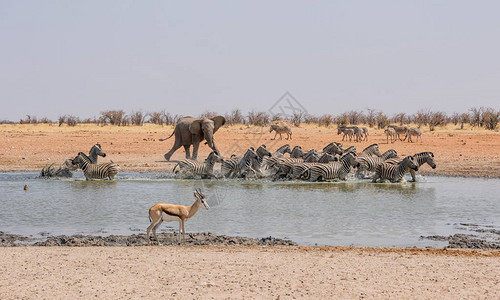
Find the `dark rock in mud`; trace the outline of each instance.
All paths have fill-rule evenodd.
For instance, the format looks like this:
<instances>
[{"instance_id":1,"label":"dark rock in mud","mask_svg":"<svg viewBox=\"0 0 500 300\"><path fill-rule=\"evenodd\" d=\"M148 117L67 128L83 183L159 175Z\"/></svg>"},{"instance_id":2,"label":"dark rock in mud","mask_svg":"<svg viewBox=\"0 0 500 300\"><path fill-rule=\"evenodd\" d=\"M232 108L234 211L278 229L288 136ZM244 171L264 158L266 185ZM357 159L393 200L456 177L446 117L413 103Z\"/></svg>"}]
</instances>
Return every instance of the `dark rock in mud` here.
<instances>
[{"instance_id":1,"label":"dark rock in mud","mask_svg":"<svg viewBox=\"0 0 500 300\"><path fill-rule=\"evenodd\" d=\"M99 246L139 246L148 244L145 233L135 235L124 236L120 235L112 235L104 237L100 236L77 235L49 237L46 240L28 244L34 246L61 246L76 247ZM211 233L187 233L185 245L218 245L222 246L229 245L256 246L268 246L297 245L293 241L280 239L271 237L261 238L256 238L236 237L221 235L215 235ZM156 235L162 245L178 245L179 236L177 233L160 233ZM5 243L0 245L5 246L12 246L15 242L15 236L12 235L12 238Z\"/></svg>"},{"instance_id":2,"label":"dark rock in mud","mask_svg":"<svg viewBox=\"0 0 500 300\"><path fill-rule=\"evenodd\" d=\"M449 236L441 236L437 235L433 236L421 237L422 238L439 241L445 241L449 243L448 248L459 248L482 249L500 249L500 241L490 241L486 240L474 235L464 234L456 234Z\"/></svg>"},{"instance_id":3,"label":"dark rock in mud","mask_svg":"<svg viewBox=\"0 0 500 300\"><path fill-rule=\"evenodd\" d=\"M5 233L0 231L0 247L18 246L27 243L34 240L31 238L18 235Z\"/></svg>"}]
</instances>

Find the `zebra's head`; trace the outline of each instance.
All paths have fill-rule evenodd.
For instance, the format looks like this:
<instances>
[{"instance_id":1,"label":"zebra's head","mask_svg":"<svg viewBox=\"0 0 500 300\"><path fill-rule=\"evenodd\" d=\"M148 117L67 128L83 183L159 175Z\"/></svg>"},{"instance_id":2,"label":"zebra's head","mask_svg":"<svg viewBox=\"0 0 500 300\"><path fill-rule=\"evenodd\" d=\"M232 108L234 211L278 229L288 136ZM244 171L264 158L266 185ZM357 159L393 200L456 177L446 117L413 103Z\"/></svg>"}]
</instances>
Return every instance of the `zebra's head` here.
<instances>
[{"instance_id":1,"label":"zebra's head","mask_svg":"<svg viewBox=\"0 0 500 300\"><path fill-rule=\"evenodd\" d=\"M216 162L223 162L223 161L222 157L218 155L215 151L212 151L208 156L205 162L215 163Z\"/></svg>"},{"instance_id":2,"label":"zebra's head","mask_svg":"<svg viewBox=\"0 0 500 300\"><path fill-rule=\"evenodd\" d=\"M103 152L100 144L95 144L91 149L89 153L91 157L93 153L94 153L99 156L106 157L106 154Z\"/></svg>"},{"instance_id":3,"label":"zebra's head","mask_svg":"<svg viewBox=\"0 0 500 300\"><path fill-rule=\"evenodd\" d=\"M300 158L304 156L304 153L301 147L302 146L295 146L291 152L291 154L290 156L294 158Z\"/></svg>"},{"instance_id":4,"label":"zebra's head","mask_svg":"<svg viewBox=\"0 0 500 300\"><path fill-rule=\"evenodd\" d=\"M86 155L82 152L79 152L77 156L71 161L72 165L79 165L85 161L85 159Z\"/></svg>"},{"instance_id":5,"label":"zebra's head","mask_svg":"<svg viewBox=\"0 0 500 300\"><path fill-rule=\"evenodd\" d=\"M409 168L415 171L418 171L418 167L417 163L414 158L413 156L408 156L401 162L404 163L406 162L408 167Z\"/></svg>"},{"instance_id":6,"label":"zebra's head","mask_svg":"<svg viewBox=\"0 0 500 300\"><path fill-rule=\"evenodd\" d=\"M436 168L436 164L434 160L434 154L431 152L424 152L423 154L422 152L423 158L423 159L422 163L426 163L434 169Z\"/></svg>"},{"instance_id":7,"label":"zebra's head","mask_svg":"<svg viewBox=\"0 0 500 300\"><path fill-rule=\"evenodd\" d=\"M261 158L265 156L271 156L271 153L267 150L266 145L264 145L264 144L260 146L256 151L256 152Z\"/></svg>"}]
</instances>

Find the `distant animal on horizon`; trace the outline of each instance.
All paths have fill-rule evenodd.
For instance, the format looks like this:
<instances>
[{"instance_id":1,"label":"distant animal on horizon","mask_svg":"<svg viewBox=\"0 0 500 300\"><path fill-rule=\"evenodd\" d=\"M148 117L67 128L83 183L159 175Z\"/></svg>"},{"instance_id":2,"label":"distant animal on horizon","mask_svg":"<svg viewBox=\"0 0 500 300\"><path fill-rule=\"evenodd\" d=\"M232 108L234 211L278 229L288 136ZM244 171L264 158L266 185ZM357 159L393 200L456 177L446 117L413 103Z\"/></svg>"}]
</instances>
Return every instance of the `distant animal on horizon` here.
<instances>
[{"instance_id":1,"label":"distant animal on horizon","mask_svg":"<svg viewBox=\"0 0 500 300\"><path fill-rule=\"evenodd\" d=\"M151 222L147 229L147 238L148 244L151 244L150 236L150 232L152 229L153 236L156 241L160 245L159 241L156 235L157 228L164 222L179 221L179 243L181 243L181 228L182 230L182 239L185 244L185 230L184 225L187 220L195 215L202 205L205 209L209 209L209 206L206 201L206 197L203 194L200 189L195 189L194 194L196 200L191 206L187 206L164 203L158 203L152 206L149 210L149 218Z\"/></svg>"},{"instance_id":2,"label":"distant animal on horizon","mask_svg":"<svg viewBox=\"0 0 500 300\"><path fill-rule=\"evenodd\" d=\"M282 140L282 134L286 134L287 136L284 138L287 140L292 139L292 131L289 125L282 123L276 123L278 124L273 124L270 126L270 130L269 132L275 131L275 135L273 139L271 140L275 140L278 133L280 136L280 140Z\"/></svg>"},{"instance_id":3,"label":"distant animal on horizon","mask_svg":"<svg viewBox=\"0 0 500 300\"><path fill-rule=\"evenodd\" d=\"M165 159L169 161L174 152L182 146L184 147L186 155L186 159L191 159L196 160L200 143L205 140L207 145L217 154L221 155L215 143L214 135L220 127L224 125L226 121L223 116L215 116L217 117L210 118L200 117L202 118L185 117L181 118L176 125L174 130L170 136L164 139L159 139L160 141L164 141L175 135L175 141L170 151L164 155ZM190 150L190 146L193 145L193 152L191 157Z\"/></svg>"}]
</instances>

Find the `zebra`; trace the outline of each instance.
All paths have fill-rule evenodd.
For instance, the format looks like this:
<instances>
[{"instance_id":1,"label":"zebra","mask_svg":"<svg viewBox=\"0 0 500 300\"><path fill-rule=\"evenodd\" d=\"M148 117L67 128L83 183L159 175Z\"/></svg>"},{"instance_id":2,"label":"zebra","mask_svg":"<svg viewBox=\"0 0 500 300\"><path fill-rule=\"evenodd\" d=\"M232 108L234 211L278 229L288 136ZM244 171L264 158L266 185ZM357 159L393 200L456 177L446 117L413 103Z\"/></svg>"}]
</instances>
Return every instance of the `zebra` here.
<instances>
[{"instance_id":1,"label":"zebra","mask_svg":"<svg viewBox=\"0 0 500 300\"><path fill-rule=\"evenodd\" d=\"M368 141L368 129L366 127L362 127L360 128L361 132L360 133L361 141Z\"/></svg>"},{"instance_id":2,"label":"zebra","mask_svg":"<svg viewBox=\"0 0 500 300\"><path fill-rule=\"evenodd\" d=\"M401 126L389 125L388 128L393 128L395 130L397 138L401 141L405 140L400 138L402 137L400 136L405 136L408 130L408 127L404 126Z\"/></svg>"},{"instance_id":3,"label":"zebra","mask_svg":"<svg viewBox=\"0 0 500 300\"><path fill-rule=\"evenodd\" d=\"M264 157L271 157L271 153L267 150L266 145L263 144L255 151L257 155L257 159L256 160L252 160L252 168L257 172L259 177L264 177L264 175L261 170L264 163Z\"/></svg>"},{"instance_id":4,"label":"zebra","mask_svg":"<svg viewBox=\"0 0 500 300\"><path fill-rule=\"evenodd\" d=\"M414 154L413 157L418 168L419 168L424 164L426 163L434 169L436 168L436 164L434 161L434 154L431 152L422 152L420 153ZM391 158L393 159L389 159L385 162L393 164L397 164L402 160L399 158ZM416 183L416 174L414 170L410 168L410 173L412 177L412 181Z\"/></svg>"},{"instance_id":5,"label":"zebra","mask_svg":"<svg viewBox=\"0 0 500 300\"><path fill-rule=\"evenodd\" d=\"M407 156L400 162L396 164L385 162L378 165L376 169L375 174L372 179L372 182L375 183L380 177L381 181L387 179L393 182L397 182L402 181L405 173L410 169L415 170L413 171L418 171L418 167L415 162L413 156Z\"/></svg>"},{"instance_id":6,"label":"zebra","mask_svg":"<svg viewBox=\"0 0 500 300\"><path fill-rule=\"evenodd\" d=\"M385 129L384 132L386 134L387 142L388 145L389 141L389 136L391 140L391 143L394 143L397 139L397 134L394 128L393 127L389 127Z\"/></svg>"},{"instance_id":7,"label":"zebra","mask_svg":"<svg viewBox=\"0 0 500 300\"><path fill-rule=\"evenodd\" d=\"M194 176L198 175L204 178L218 178L214 173L213 169L216 162L223 162L222 158L213 150L208 156L203 163L195 160L189 159L182 159L174 166L173 171L175 173L181 172L184 175L189 175ZM175 170L178 165L179 171L176 172Z\"/></svg>"},{"instance_id":8,"label":"zebra","mask_svg":"<svg viewBox=\"0 0 500 300\"><path fill-rule=\"evenodd\" d=\"M255 176L257 173L253 168L254 161L258 161L258 155L253 147L250 147L246 152L242 158L235 158L228 160L223 161L221 168L222 174L226 177L231 177L233 178L237 176L241 177L245 177L250 170Z\"/></svg>"},{"instance_id":9,"label":"zebra","mask_svg":"<svg viewBox=\"0 0 500 300\"><path fill-rule=\"evenodd\" d=\"M309 179L310 182L317 181L324 181L328 180L335 179L345 180L348 173L350 172L351 166L358 167L359 163L356 159L355 154L349 153L341 157L339 161L335 161L325 164L317 164L313 166L309 169L310 174Z\"/></svg>"},{"instance_id":10,"label":"zebra","mask_svg":"<svg viewBox=\"0 0 500 300\"><path fill-rule=\"evenodd\" d=\"M100 164L94 164L90 162L90 158L85 154L83 152L79 152L77 156L72 160L72 165L78 165L82 170L87 180L98 179L103 179L107 178L112 181L117 174L119 169L118 165L112 162L108 163Z\"/></svg>"},{"instance_id":11,"label":"zebra","mask_svg":"<svg viewBox=\"0 0 500 300\"><path fill-rule=\"evenodd\" d=\"M379 157L381 156L381 153L379 152L379 148L378 144L372 144L364 149L359 155L360 156L371 156L375 155Z\"/></svg>"},{"instance_id":12,"label":"zebra","mask_svg":"<svg viewBox=\"0 0 500 300\"><path fill-rule=\"evenodd\" d=\"M328 153L324 153L319 159L317 162L306 162L306 161L293 164L289 174L288 173L288 178L291 179L296 179L301 178L305 178L305 179L309 178L309 170L313 165L320 164L328 163L334 161L338 161L339 159L338 155L333 155Z\"/></svg>"},{"instance_id":13,"label":"zebra","mask_svg":"<svg viewBox=\"0 0 500 300\"><path fill-rule=\"evenodd\" d=\"M313 149L309 151L304 155L304 162L317 162L319 160L320 156L320 154L314 149Z\"/></svg>"},{"instance_id":14,"label":"zebra","mask_svg":"<svg viewBox=\"0 0 500 300\"><path fill-rule=\"evenodd\" d=\"M275 131L275 135L273 139L271 140L275 140L278 133L280 136L280 140L282 140L282 134L287 134L286 140L290 139L291 141L292 137L292 132L291 128L287 125L283 124L273 124L270 126L270 130L269 132Z\"/></svg>"},{"instance_id":15,"label":"zebra","mask_svg":"<svg viewBox=\"0 0 500 300\"><path fill-rule=\"evenodd\" d=\"M342 151L343 152L339 155L344 155L348 153L352 153L356 154L356 146L351 146Z\"/></svg>"},{"instance_id":16,"label":"zebra","mask_svg":"<svg viewBox=\"0 0 500 300\"><path fill-rule=\"evenodd\" d=\"M304 153L301 147L302 146L295 146L292 150L290 156L292 158L302 158L304 157Z\"/></svg>"},{"instance_id":17,"label":"zebra","mask_svg":"<svg viewBox=\"0 0 500 300\"><path fill-rule=\"evenodd\" d=\"M100 144L96 144L90 149L89 154L89 158L91 163L97 164L98 162L98 156L106 157L106 153L103 152Z\"/></svg>"},{"instance_id":18,"label":"zebra","mask_svg":"<svg viewBox=\"0 0 500 300\"><path fill-rule=\"evenodd\" d=\"M291 155L291 150L289 144L285 144L276 150L272 155L272 157L283 157L285 153L290 153Z\"/></svg>"},{"instance_id":19,"label":"zebra","mask_svg":"<svg viewBox=\"0 0 500 300\"><path fill-rule=\"evenodd\" d=\"M295 158L289 157L291 158L278 158L276 162L271 166L275 171L275 173L273 177L274 180L287 176L290 172L291 171L294 164L304 162L303 158Z\"/></svg>"},{"instance_id":20,"label":"zebra","mask_svg":"<svg viewBox=\"0 0 500 300\"><path fill-rule=\"evenodd\" d=\"M420 141L422 144L422 133L420 129L418 128L408 128L407 133L406 131L405 139L408 138L408 142L412 142L413 144L412 136L416 136L417 137L416 141L418 142L418 138L420 137Z\"/></svg>"},{"instance_id":21,"label":"zebra","mask_svg":"<svg viewBox=\"0 0 500 300\"><path fill-rule=\"evenodd\" d=\"M341 143L332 142L323 148L322 153L324 153L337 154L342 155L343 152L342 145Z\"/></svg>"},{"instance_id":22,"label":"zebra","mask_svg":"<svg viewBox=\"0 0 500 300\"><path fill-rule=\"evenodd\" d=\"M350 142L351 140L352 142L352 138L355 134L355 132L353 128L341 127L339 127L338 130L338 135L342 133L344 134L342 140L343 142L346 137L348 137ZM347 139L346 140L347 142Z\"/></svg>"},{"instance_id":23,"label":"zebra","mask_svg":"<svg viewBox=\"0 0 500 300\"><path fill-rule=\"evenodd\" d=\"M358 157L358 161L360 164L357 170L356 175L359 179L360 178L366 177L362 174L367 171L371 172L375 171L376 167L381 163L387 160L388 159L397 157L397 153L395 150L391 149L383 153L380 157L363 155Z\"/></svg>"}]
</instances>

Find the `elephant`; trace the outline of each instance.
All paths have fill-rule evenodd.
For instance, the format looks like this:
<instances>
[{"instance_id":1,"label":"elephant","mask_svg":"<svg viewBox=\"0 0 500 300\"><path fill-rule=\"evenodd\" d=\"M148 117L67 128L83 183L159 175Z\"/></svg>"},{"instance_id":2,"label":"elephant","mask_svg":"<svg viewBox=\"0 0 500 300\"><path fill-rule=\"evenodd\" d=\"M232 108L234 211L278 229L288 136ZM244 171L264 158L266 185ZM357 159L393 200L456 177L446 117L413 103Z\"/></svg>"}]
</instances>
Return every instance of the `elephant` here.
<instances>
[{"instance_id":1,"label":"elephant","mask_svg":"<svg viewBox=\"0 0 500 300\"><path fill-rule=\"evenodd\" d=\"M175 142L171 150L163 156L169 161L173 153L182 146L185 148L186 156L187 159L192 159L196 160L198 152L199 144L204 140L206 140L206 144L219 155L221 154L215 144L214 137L215 132L227 122L223 116L216 116L210 119L205 117L197 118L187 116L180 119L176 125L173 133L168 137L164 139L159 139L160 141L164 141L175 135ZM193 154L191 158L190 154L190 146L193 145Z\"/></svg>"}]
</instances>

